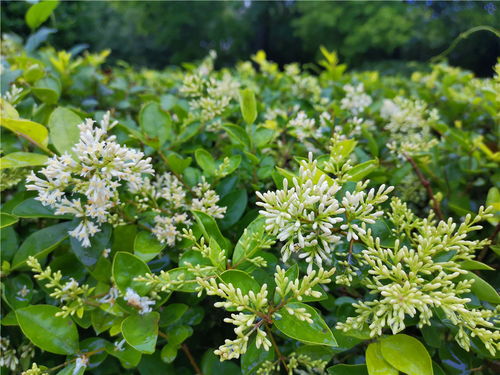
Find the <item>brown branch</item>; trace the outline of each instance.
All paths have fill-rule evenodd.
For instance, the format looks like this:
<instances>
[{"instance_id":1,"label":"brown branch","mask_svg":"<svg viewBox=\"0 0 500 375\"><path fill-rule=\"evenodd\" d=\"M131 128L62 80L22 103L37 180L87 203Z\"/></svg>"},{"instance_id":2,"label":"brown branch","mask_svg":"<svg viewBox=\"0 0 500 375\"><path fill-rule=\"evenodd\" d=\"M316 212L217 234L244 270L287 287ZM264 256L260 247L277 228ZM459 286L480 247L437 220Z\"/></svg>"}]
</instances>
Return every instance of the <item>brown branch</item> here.
<instances>
[{"instance_id":1,"label":"brown branch","mask_svg":"<svg viewBox=\"0 0 500 375\"><path fill-rule=\"evenodd\" d=\"M283 356L277 344L271 331L271 330L267 324L266 326L266 330L270 338L274 349L278 357L278 358L282 363L287 373L289 372L288 367L285 360L286 358L287 357Z\"/></svg>"},{"instance_id":2,"label":"brown branch","mask_svg":"<svg viewBox=\"0 0 500 375\"><path fill-rule=\"evenodd\" d=\"M187 344L183 343L181 346L181 347L188 359L196 373L196 374L200 375L204 375L203 374L201 370L197 364L188 347Z\"/></svg>"},{"instance_id":3,"label":"brown branch","mask_svg":"<svg viewBox=\"0 0 500 375\"><path fill-rule=\"evenodd\" d=\"M403 154L407 160L412 166L420 181L426 190L429 197L432 201L433 205L433 209L439 219L442 220L444 219L440 206L439 202L434 195L429 180L427 180L415 161L412 157L405 153Z\"/></svg>"}]
</instances>

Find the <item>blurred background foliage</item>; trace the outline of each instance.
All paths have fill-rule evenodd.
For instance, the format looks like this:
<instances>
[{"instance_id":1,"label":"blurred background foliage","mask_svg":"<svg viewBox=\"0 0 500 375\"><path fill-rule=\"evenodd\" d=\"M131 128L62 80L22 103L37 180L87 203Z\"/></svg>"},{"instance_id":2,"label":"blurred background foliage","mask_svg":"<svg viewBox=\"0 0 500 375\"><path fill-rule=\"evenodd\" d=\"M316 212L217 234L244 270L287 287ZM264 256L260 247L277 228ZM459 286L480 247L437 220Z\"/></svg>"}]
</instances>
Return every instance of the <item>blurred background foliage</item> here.
<instances>
[{"instance_id":1,"label":"blurred background foliage","mask_svg":"<svg viewBox=\"0 0 500 375\"><path fill-rule=\"evenodd\" d=\"M157 68L202 58L213 48L218 52L218 65L230 65L247 58L258 50L265 50L270 60L283 64L291 62L307 63L317 60L320 45L337 51L342 61L356 69L378 69L386 73L403 72L418 62L424 62L446 49L459 34L474 26L485 25L496 27L500 24L500 14L494 2L463 1L337 2L302 1L284 1L264 2L245 1L195 2L161 1L92 1L62 2L44 25L58 30L48 41L58 49L69 49L79 44L86 44L91 51L112 50L110 61L124 60L133 65ZM469 36L448 57L450 64L473 70L478 76L490 76L500 51L499 39L490 33L482 31ZM2 1L1 14L2 32L13 32L25 37L30 33L22 18L32 2Z\"/></svg>"}]
</instances>

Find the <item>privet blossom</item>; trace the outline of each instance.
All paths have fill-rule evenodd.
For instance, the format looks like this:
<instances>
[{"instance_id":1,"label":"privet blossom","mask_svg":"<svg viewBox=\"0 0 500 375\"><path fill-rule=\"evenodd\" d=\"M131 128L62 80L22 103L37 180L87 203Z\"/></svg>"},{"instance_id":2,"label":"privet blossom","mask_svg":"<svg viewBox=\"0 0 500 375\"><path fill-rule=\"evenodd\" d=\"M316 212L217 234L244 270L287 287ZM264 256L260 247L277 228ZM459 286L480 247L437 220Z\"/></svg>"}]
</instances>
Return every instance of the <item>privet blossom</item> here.
<instances>
[{"instance_id":1,"label":"privet blossom","mask_svg":"<svg viewBox=\"0 0 500 375\"><path fill-rule=\"evenodd\" d=\"M493 356L500 347L500 332L494 327L495 310L468 308L471 299L462 295L470 292L474 281L462 267L460 262L473 259L474 251L488 244L489 240L472 240L466 239L469 233L483 228L477 223L492 216L490 212L481 207L477 216L473 218L469 213L459 226L451 220L437 222L432 215L425 219L416 218L406 205L396 198L391 203L391 212L387 215L395 227L394 232L396 239L393 248L382 246L379 238L374 238L369 231L361 238L368 247L357 256L360 266L368 267L368 276L362 279L361 283L369 289L376 298L356 303L356 316L348 318L346 322L337 324L337 328L347 331L363 329L367 324L372 337L381 335L385 328L390 328L394 335L406 327L405 321L406 317L417 317L419 327L432 324L430 319L438 308L458 329L455 338L464 349L469 350L471 345L470 337L478 337ZM448 253L452 257L446 261L438 258Z\"/></svg>"},{"instance_id":2,"label":"privet blossom","mask_svg":"<svg viewBox=\"0 0 500 375\"><path fill-rule=\"evenodd\" d=\"M73 237L79 240L84 247L89 247L91 238L101 230L101 225L106 222L119 223L118 213L122 203L117 189L122 186L126 187L128 182L133 185L142 182L142 174L154 174L150 158L145 158L142 152L121 145L116 142L116 136L106 134L117 122L110 123L110 115L108 111L104 116L99 126L95 126L95 120L87 119L79 125L80 133L80 140L72 149L72 153L65 152L63 155L50 158L44 168L40 170L40 177L32 171L27 179L28 183L26 189L39 192L37 198L44 206L48 206L54 209L56 214L63 215L70 214L81 220L77 227L68 233Z\"/></svg>"},{"instance_id":3,"label":"privet blossom","mask_svg":"<svg viewBox=\"0 0 500 375\"><path fill-rule=\"evenodd\" d=\"M366 183L359 183L353 192L347 191L342 198L337 195L343 186L320 170L310 154L308 161L301 161L298 176L292 178L291 188L286 177L283 181L283 189L264 193L257 192L260 201L256 203L264 209L259 212L266 218L266 230L277 236L278 241L285 242L281 249L283 260L287 261L292 254L296 254L308 263L308 273L312 270L313 264L331 263L331 255L344 234L349 242L352 239L357 240L359 236L367 233L362 223L373 224L384 212L374 208L388 199L387 194L394 188L381 185L378 190L372 189L365 193Z\"/></svg>"}]
</instances>

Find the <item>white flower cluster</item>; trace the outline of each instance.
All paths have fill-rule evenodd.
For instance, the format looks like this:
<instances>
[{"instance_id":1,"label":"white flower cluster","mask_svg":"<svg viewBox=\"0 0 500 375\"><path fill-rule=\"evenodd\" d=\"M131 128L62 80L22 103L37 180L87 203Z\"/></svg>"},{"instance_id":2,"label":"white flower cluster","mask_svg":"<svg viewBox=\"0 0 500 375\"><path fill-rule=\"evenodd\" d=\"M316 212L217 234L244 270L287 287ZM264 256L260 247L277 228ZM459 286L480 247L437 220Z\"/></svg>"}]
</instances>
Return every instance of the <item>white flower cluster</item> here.
<instances>
[{"instance_id":1,"label":"white flower cluster","mask_svg":"<svg viewBox=\"0 0 500 375\"><path fill-rule=\"evenodd\" d=\"M361 83L355 86L348 84L343 87L343 88L346 93L345 97L341 101L341 108L345 110L349 111L356 116L362 113L366 108L372 104L372 99L369 95L365 93L364 89L364 85Z\"/></svg>"},{"instance_id":2,"label":"white flower cluster","mask_svg":"<svg viewBox=\"0 0 500 375\"><path fill-rule=\"evenodd\" d=\"M436 223L431 216L423 220L417 219L399 199L395 199L391 202L392 212L390 219L396 227L395 232L398 236L393 249L381 246L379 238L374 239L369 231L362 239L368 247L358 256L360 264L369 267L368 276L360 281L378 297L369 301L362 301L355 304L357 316L348 318L346 322L337 324L337 328L347 331L362 329L367 323L372 337L382 334L384 328L390 328L394 334L404 329L406 317L417 317L419 321L418 326L430 325L430 319L434 314L435 309L439 308L451 322L460 328L455 340L467 351L470 347L470 336L479 338L493 356L500 347L500 332L494 328L493 318L496 311L483 309L471 309L466 305L472 300L461 295L470 292L474 279L461 277L467 273L461 268L460 261L472 259L474 251L484 247L489 241L467 240L468 233L482 228L478 222L492 216L488 211L481 208L478 215L474 219L468 214L463 223L458 226L451 220ZM451 252L451 259L437 261L436 257Z\"/></svg>"},{"instance_id":3,"label":"white flower cluster","mask_svg":"<svg viewBox=\"0 0 500 375\"><path fill-rule=\"evenodd\" d=\"M219 197L203 177L201 182L188 192L177 177L168 172L158 176L153 180L146 178L143 179L141 184L130 184L129 188L132 193L136 194L135 201L139 210L144 213L151 210L159 214L154 219L155 224L152 230L153 234L163 243L173 246L181 235L181 228L189 228L192 224L189 212L191 210L197 210L205 213L215 218L223 218L226 207L218 207Z\"/></svg>"},{"instance_id":4,"label":"white flower cluster","mask_svg":"<svg viewBox=\"0 0 500 375\"><path fill-rule=\"evenodd\" d=\"M320 140L324 135L328 135L331 131L333 121L331 115L325 111L320 114L319 119L319 127L315 118L309 118L304 111L299 111L295 117L288 122L287 126L290 130L290 133L303 143L305 143L307 148L311 151L316 148L307 140L308 138L316 140Z\"/></svg>"},{"instance_id":5,"label":"white flower cluster","mask_svg":"<svg viewBox=\"0 0 500 375\"><path fill-rule=\"evenodd\" d=\"M376 218L382 215L383 211L376 211L374 207L388 199L387 194L394 189L383 185L376 191L371 188L368 193L364 191L368 182L357 184L355 191L346 193L342 199L338 200L337 194L341 189L341 185L317 168L317 162L312 160L312 154L309 154L309 161L301 161L298 176L293 178L292 182L293 186L289 188L287 179L283 179L283 189L272 192L256 193L261 201L256 203L264 209L259 211L266 219L266 230L277 236L278 240L286 243L281 248L283 260L287 261L292 254L296 253L308 263L308 273L312 270L313 262L321 265L324 260L327 264L331 262L331 255L336 245L341 239L341 235L346 235L348 241L366 233L364 224L373 224Z\"/></svg>"},{"instance_id":6,"label":"white flower cluster","mask_svg":"<svg viewBox=\"0 0 500 375\"><path fill-rule=\"evenodd\" d=\"M432 129L431 124L436 123L439 119L439 115L436 109L428 110L427 105L422 101L413 101L403 97L397 97L392 100L388 99L384 99L380 112L381 117L388 122L384 128L390 133L391 141L388 146L396 154L406 153L410 155L421 152L426 152L439 142L431 134Z\"/></svg>"},{"instance_id":7,"label":"white flower cluster","mask_svg":"<svg viewBox=\"0 0 500 375\"><path fill-rule=\"evenodd\" d=\"M54 290L50 293L50 297L57 299L64 304L61 310L63 311L57 313L56 316L65 316L77 314L80 318L83 317L85 301L94 289L85 284L81 285L75 280L72 278L65 282L62 281L63 276L60 271L53 272L50 266L46 267L44 271L36 258L31 255L26 262L28 266L32 268L32 272L37 273L34 277L38 280L47 280L43 287Z\"/></svg>"},{"instance_id":8,"label":"white flower cluster","mask_svg":"<svg viewBox=\"0 0 500 375\"><path fill-rule=\"evenodd\" d=\"M46 166L40 171L41 177L37 176L33 171L27 178L27 189L38 191L37 199L44 205L55 209L56 214L70 214L82 219L80 223L73 231L69 232L71 236L78 239L84 247L90 247L90 238L100 231L100 225L115 220L112 209L121 204L118 192L118 188L122 186L122 182L127 182L132 186L142 183L142 174L154 174L150 158L145 158L142 152L117 144L115 136L108 136L108 132L116 123L110 123L110 115L108 111L103 118L99 127L94 126L95 121L88 119L79 125L80 133L80 141L72 148L73 154L65 153L60 156L55 156L49 159Z\"/></svg>"},{"instance_id":9,"label":"white flower cluster","mask_svg":"<svg viewBox=\"0 0 500 375\"><path fill-rule=\"evenodd\" d=\"M237 98L239 91L239 84L230 74L226 74L220 79L208 76L207 77L200 74L190 74L185 77L180 92L190 98L189 104L192 110L196 111L197 115L190 114L197 117L204 122L210 122L223 113L229 105L232 99Z\"/></svg>"},{"instance_id":10,"label":"white flower cluster","mask_svg":"<svg viewBox=\"0 0 500 375\"><path fill-rule=\"evenodd\" d=\"M213 277L209 278L197 277L196 281L201 286L200 293L204 290L209 295L215 295L221 297L224 301L216 302L213 306L224 308L231 311L238 311L223 321L234 325L237 338L233 340L226 339L224 345L214 352L224 360L237 358L246 352L250 336L255 332L256 344L257 349L261 347L268 352L272 344L262 326L272 323L274 319L279 318L281 309L285 309L289 314L294 316L298 319L313 324L312 317L304 308L289 304L287 302L300 301L305 297L320 298L322 293L313 289L321 284L327 284L331 281L330 277L336 269L326 271L321 268L317 271L313 271L301 279L297 278L292 280L286 275L285 270L277 266L274 277L276 285L274 292L275 298L279 297L275 306L268 298L267 284L263 284L258 292L251 290L245 293L231 283L219 282Z\"/></svg>"},{"instance_id":11,"label":"white flower cluster","mask_svg":"<svg viewBox=\"0 0 500 375\"><path fill-rule=\"evenodd\" d=\"M21 345L16 348L12 348L9 338L5 337L0 337L0 367L6 368L14 372L20 367L21 361L24 359L30 359L34 357L35 353L34 346L29 342Z\"/></svg>"}]
</instances>

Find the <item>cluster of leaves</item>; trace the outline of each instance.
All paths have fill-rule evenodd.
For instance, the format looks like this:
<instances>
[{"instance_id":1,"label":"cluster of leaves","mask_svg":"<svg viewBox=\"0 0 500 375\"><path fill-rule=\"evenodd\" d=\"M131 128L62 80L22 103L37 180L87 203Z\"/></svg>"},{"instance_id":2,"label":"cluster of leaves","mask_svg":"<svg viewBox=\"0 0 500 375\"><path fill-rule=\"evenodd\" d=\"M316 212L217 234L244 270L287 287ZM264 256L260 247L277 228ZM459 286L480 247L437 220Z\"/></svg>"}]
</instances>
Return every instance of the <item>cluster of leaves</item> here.
<instances>
[{"instance_id":1,"label":"cluster of leaves","mask_svg":"<svg viewBox=\"0 0 500 375\"><path fill-rule=\"evenodd\" d=\"M214 53L199 63L161 71L100 68L108 52L90 55L37 47L48 34L42 28L25 43L11 36L3 36L1 117L2 157L1 253L2 257L2 373L57 374L107 373L224 374L399 374L419 375L492 374L498 371L499 337L497 307L500 297L492 285L499 282L492 271L498 263L499 182L499 77L478 80L470 73L443 64L432 66L430 73L414 73L410 80L398 76L382 77L376 72L348 73L334 53L323 49L317 76L292 63L281 69L261 52L232 69L213 70ZM113 178L98 181L113 186L106 210L86 245L75 233L94 216L68 210L70 202L95 207L99 197L88 193L87 175L97 176L111 171ZM141 175L113 169L115 159L91 161L89 135L101 130L109 134L95 143L102 154L108 147L125 156L127 149L148 166ZM60 165L72 166L62 192L73 201L45 195L43 176L51 183L61 178L53 169ZM100 119L102 128L94 130L86 118ZM44 21L27 17L34 28ZM164 224L174 213L183 219ZM153 180L150 172L165 178Z\"/></svg>"}]
</instances>

